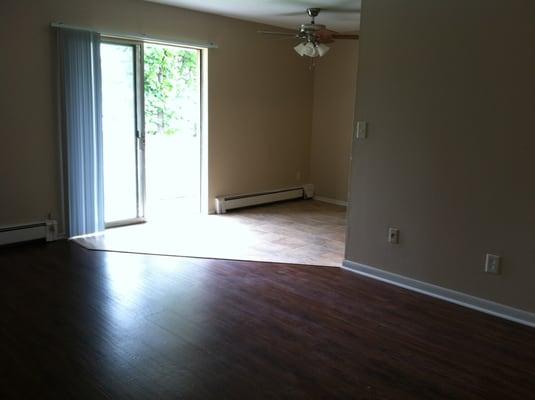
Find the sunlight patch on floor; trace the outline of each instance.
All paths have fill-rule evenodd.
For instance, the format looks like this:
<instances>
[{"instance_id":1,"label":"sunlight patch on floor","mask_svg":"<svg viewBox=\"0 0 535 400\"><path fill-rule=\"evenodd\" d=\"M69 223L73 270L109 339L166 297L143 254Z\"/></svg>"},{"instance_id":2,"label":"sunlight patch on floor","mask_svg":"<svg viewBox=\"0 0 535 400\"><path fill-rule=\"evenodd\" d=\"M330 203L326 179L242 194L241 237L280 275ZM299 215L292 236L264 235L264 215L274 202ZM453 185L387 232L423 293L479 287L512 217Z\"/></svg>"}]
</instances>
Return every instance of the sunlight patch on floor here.
<instances>
[{"instance_id":1,"label":"sunlight patch on floor","mask_svg":"<svg viewBox=\"0 0 535 400\"><path fill-rule=\"evenodd\" d=\"M343 260L345 236L345 208L312 200L301 200L234 211L223 215L177 215L168 219L159 219L148 223L119 228L110 229L98 235L76 239L79 244L89 249L196 257L248 260L330 266L340 266Z\"/></svg>"}]
</instances>

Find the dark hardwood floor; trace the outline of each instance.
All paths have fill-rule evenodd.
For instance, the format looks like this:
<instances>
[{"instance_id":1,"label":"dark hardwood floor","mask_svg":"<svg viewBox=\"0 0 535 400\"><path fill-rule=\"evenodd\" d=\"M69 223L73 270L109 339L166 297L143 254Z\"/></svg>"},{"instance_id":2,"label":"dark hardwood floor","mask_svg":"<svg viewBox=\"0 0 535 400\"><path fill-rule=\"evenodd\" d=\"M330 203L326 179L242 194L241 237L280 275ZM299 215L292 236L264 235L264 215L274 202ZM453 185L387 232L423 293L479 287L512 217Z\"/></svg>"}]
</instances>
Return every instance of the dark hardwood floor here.
<instances>
[{"instance_id":1,"label":"dark hardwood floor","mask_svg":"<svg viewBox=\"0 0 535 400\"><path fill-rule=\"evenodd\" d=\"M58 242L50 244L32 244L0 249L0 287L1 305L0 350L0 398L39 398L182 399L338 399L535 399L535 330L359 276L338 268L180 258L88 251L72 243Z\"/></svg>"}]
</instances>

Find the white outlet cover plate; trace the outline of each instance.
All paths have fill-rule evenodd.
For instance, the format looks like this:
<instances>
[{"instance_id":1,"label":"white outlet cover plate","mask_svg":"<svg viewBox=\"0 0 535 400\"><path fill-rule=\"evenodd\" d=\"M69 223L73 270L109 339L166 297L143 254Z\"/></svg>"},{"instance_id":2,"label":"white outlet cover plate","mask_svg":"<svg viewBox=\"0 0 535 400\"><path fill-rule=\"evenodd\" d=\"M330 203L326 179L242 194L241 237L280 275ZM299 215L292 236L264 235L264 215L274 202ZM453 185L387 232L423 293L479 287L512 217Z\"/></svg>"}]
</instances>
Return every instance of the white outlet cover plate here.
<instances>
[{"instance_id":1,"label":"white outlet cover plate","mask_svg":"<svg viewBox=\"0 0 535 400\"><path fill-rule=\"evenodd\" d=\"M392 244L399 244L399 237L400 233L398 228L389 228L388 231L388 242Z\"/></svg>"},{"instance_id":2,"label":"white outlet cover plate","mask_svg":"<svg viewBox=\"0 0 535 400\"><path fill-rule=\"evenodd\" d=\"M499 274L500 272L500 256L491 254L486 254L485 265L485 271L486 273L495 274Z\"/></svg>"}]
</instances>

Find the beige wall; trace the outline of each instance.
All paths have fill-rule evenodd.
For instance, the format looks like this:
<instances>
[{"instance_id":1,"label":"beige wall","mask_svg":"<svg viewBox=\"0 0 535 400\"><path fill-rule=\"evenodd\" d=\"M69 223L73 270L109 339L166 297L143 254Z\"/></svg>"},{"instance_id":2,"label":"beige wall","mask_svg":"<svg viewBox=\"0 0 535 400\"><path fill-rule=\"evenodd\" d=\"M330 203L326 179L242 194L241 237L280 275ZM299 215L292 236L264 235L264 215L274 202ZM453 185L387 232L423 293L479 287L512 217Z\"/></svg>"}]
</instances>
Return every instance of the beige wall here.
<instances>
[{"instance_id":1,"label":"beige wall","mask_svg":"<svg viewBox=\"0 0 535 400\"><path fill-rule=\"evenodd\" d=\"M139 1L118 0L3 0L0 4L0 39L2 54L0 65L0 115L2 144L0 148L0 225L38 220L50 212L57 218L59 211L58 152L56 120L55 37L49 25L51 21L61 21L68 24L86 26L108 31L137 32L153 35L216 42L220 47L209 52L209 167L210 197L231 192L242 192L280 187L296 183L296 171L300 172L303 180L308 179L311 121L301 116L309 115L312 105L312 73L308 70L306 60L296 57L287 41L265 39L256 33L261 25Z\"/></svg>"},{"instance_id":2,"label":"beige wall","mask_svg":"<svg viewBox=\"0 0 535 400\"><path fill-rule=\"evenodd\" d=\"M462 1L440 0L364 0L360 47L360 57L357 96L357 118L369 121L369 139L355 144L353 153L350 211L350 230L346 257L351 260L530 311L535 311L534 283L535 279L535 53L533 43L535 36L535 2L528 0L482 0ZM488 252L503 256L503 273L497 277L483 273L484 256ZM401 228L401 245L389 245L386 239L389 225Z\"/></svg>"},{"instance_id":3,"label":"beige wall","mask_svg":"<svg viewBox=\"0 0 535 400\"><path fill-rule=\"evenodd\" d=\"M332 48L327 55L318 61L314 73L314 86L313 119L311 141L310 180L314 183L317 196L343 201L347 201L348 189L348 179L350 163L352 130L355 98L355 88L357 76L356 68L358 55L358 42L351 40L346 41L340 40L328 45Z\"/></svg>"}]
</instances>

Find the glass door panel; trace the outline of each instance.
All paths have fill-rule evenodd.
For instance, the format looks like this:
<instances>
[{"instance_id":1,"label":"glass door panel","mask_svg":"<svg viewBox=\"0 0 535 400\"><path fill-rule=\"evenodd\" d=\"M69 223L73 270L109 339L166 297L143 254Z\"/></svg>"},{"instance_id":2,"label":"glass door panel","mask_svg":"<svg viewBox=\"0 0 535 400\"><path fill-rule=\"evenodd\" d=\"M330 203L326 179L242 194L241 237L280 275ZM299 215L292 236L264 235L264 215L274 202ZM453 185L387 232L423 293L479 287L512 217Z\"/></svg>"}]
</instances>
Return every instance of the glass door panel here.
<instances>
[{"instance_id":1,"label":"glass door panel","mask_svg":"<svg viewBox=\"0 0 535 400\"><path fill-rule=\"evenodd\" d=\"M105 217L106 225L122 225L135 222L143 217L142 213L140 171L141 161L141 149L138 143L138 136L137 107L139 102L137 92L137 46L133 44L109 43L101 43L101 54L103 110L103 150Z\"/></svg>"}]
</instances>

